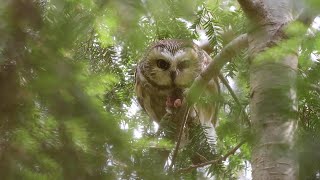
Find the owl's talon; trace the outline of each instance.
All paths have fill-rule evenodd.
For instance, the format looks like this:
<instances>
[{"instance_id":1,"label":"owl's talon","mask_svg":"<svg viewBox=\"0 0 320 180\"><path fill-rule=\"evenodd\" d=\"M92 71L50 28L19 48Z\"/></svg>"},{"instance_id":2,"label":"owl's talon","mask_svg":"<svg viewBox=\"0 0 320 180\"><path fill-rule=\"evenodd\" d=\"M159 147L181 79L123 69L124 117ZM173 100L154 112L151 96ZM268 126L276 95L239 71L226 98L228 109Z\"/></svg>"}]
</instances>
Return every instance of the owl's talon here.
<instances>
[{"instance_id":1,"label":"owl's talon","mask_svg":"<svg viewBox=\"0 0 320 180\"><path fill-rule=\"evenodd\" d=\"M168 101L166 101L166 106L168 107L172 107L173 106L172 102Z\"/></svg>"},{"instance_id":2,"label":"owl's talon","mask_svg":"<svg viewBox=\"0 0 320 180\"><path fill-rule=\"evenodd\" d=\"M174 102L171 97L167 97L166 104L167 107L173 107L174 106Z\"/></svg>"},{"instance_id":3,"label":"owl's talon","mask_svg":"<svg viewBox=\"0 0 320 180\"><path fill-rule=\"evenodd\" d=\"M174 107L177 108L181 107L182 103L182 100L180 99L176 99L174 102Z\"/></svg>"}]
</instances>

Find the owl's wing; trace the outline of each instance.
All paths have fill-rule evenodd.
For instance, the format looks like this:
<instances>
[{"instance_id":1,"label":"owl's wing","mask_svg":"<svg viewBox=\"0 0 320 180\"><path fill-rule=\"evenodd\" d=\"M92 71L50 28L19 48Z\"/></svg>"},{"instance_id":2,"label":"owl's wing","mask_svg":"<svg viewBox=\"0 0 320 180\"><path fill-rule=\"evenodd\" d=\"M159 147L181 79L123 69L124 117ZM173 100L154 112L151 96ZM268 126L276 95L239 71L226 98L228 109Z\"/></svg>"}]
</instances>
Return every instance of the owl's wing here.
<instances>
[{"instance_id":1,"label":"owl's wing","mask_svg":"<svg viewBox=\"0 0 320 180\"><path fill-rule=\"evenodd\" d=\"M208 84L204 92L201 97L199 102L195 105L201 124L207 124L212 123L215 127L217 123L217 117L219 106L218 100L217 100L219 92L219 86L216 80L211 80Z\"/></svg>"},{"instance_id":2,"label":"owl's wing","mask_svg":"<svg viewBox=\"0 0 320 180\"><path fill-rule=\"evenodd\" d=\"M143 89L142 84L142 83L140 79L140 72L138 72L138 68L140 67L137 67L135 73L135 92L137 96L138 103L139 103L143 110L146 110L144 106L143 92L142 87Z\"/></svg>"},{"instance_id":3,"label":"owl's wing","mask_svg":"<svg viewBox=\"0 0 320 180\"><path fill-rule=\"evenodd\" d=\"M204 100L196 104L196 109L198 110L198 114L200 118L200 122L203 124L208 123L212 123L215 127L217 123L217 116L219 107L218 98L218 97L220 93L220 88L218 80L218 78L212 78L207 85L205 90L200 99ZM204 57L201 63L201 68L202 72L205 69L212 59L211 58L205 51L202 51Z\"/></svg>"},{"instance_id":4,"label":"owl's wing","mask_svg":"<svg viewBox=\"0 0 320 180\"><path fill-rule=\"evenodd\" d=\"M144 77L140 70L139 65L136 69L135 76L135 90L137 97L138 102L142 108L146 111L149 117L153 120L157 122L159 122L166 112L165 107L165 99L160 96L157 93L147 81Z\"/></svg>"},{"instance_id":5,"label":"owl's wing","mask_svg":"<svg viewBox=\"0 0 320 180\"><path fill-rule=\"evenodd\" d=\"M217 124L217 117L219 109L218 96L219 98L220 90L219 84L217 78L212 78L207 85L205 90L201 96L199 101L195 105L195 110L197 115L198 115L201 125L206 127L205 131L208 136L215 142L216 142L216 137L217 137L216 133L215 128ZM202 63L202 71L205 69L211 60L210 56L207 53L203 52L205 57L201 63Z\"/></svg>"}]
</instances>

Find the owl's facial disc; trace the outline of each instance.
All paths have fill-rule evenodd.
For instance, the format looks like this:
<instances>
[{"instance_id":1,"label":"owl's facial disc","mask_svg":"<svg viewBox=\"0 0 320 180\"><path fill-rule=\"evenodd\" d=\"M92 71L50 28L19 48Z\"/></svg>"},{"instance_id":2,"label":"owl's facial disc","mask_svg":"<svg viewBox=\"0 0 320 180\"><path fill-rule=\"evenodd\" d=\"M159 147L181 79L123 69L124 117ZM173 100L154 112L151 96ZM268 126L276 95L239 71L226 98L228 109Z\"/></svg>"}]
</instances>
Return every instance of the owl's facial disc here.
<instances>
[{"instance_id":1,"label":"owl's facial disc","mask_svg":"<svg viewBox=\"0 0 320 180\"><path fill-rule=\"evenodd\" d=\"M198 58L198 55L193 48L187 48L177 51L174 55L174 69L176 73L176 76L174 80L174 84L178 87L186 87L190 85L193 81L199 72L200 66Z\"/></svg>"},{"instance_id":2,"label":"owl's facial disc","mask_svg":"<svg viewBox=\"0 0 320 180\"><path fill-rule=\"evenodd\" d=\"M148 58L147 65L149 69L144 71L150 75L146 75L154 84L165 87L170 88L182 87L186 87L192 83L194 79L198 72L199 66L198 56L193 48L183 48L173 53L166 49L155 49L150 52L147 58Z\"/></svg>"}]
</instances>

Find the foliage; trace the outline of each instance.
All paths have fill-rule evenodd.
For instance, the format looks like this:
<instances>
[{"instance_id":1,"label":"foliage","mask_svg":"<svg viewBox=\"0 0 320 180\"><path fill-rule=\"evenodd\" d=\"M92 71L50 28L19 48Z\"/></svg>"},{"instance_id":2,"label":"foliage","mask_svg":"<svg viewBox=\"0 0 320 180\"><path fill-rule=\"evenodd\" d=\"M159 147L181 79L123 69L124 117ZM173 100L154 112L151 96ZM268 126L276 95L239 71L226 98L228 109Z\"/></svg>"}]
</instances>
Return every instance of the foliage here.
<instances>
[{"instance_id":1,"label":"foliage","mask_svg":"<svg viewBox=\"0 0 320 180\"><path fill-rule=\"evenodd\" d=\"M1 86L6 87L1 93L4 101L1 110L2 133L1 168L2 177L6 179L63 179L94 178L103 179L114 173L106 165L106 161L114 156L125 158L124 148L125 144L124 137L113 116L102 109L103 104L101 100L86 92L87 86L95 83L101 84L102 82L94 82L91 73L86 73L87 64L76 61L73 57L74 43L86 38L88 30L87 24L92 24L94 16L90 11L95 10L99 11L98 7L86 1L79 2L67 1L54 1L41 7L31 2L18 0L6 3L8 18L2 14L1 21L5 24L2 28L7 38L1 50L2 54L1 75ZM112 85L109 77L103 86L107 87ZM113 148L117 153L109 153L105 150ZM28 10L34 14L22 14ZM80 20L84 24L79 24ZM86 84L89 80L91 84Z\"/></svg>"},{"instance_id":2,"label":"foliage","mask_svg":"<svg viewBox=\"0 0 320 180\"><path fill-rule=\"evenodd\" d=\"M319 152L316 150L320 147L319 140L320 136L319 131L320 124L319 123L319 114L320 110L319 97L320 92L319 89L320 77L319 75L320 65L318 53L320 48L319 43L319 33L317 33L314 39L308 39L303 43L301 55L299 58L300 66L300 75L298 81L299 105L299 109L300 127L298 144L299 146L299 160L301 165L300 174L300 179L319 179L316 173L319 173L320 167L319 161L320 159ZM310 59L310 55L315 55L313 62L308 62L308 59Z\"/></svg>"},{"instance_id":3,"label":"foliage","mask_svg":"<svg viewBox=\"0 0 320 180\"><path fill-rule=\"evenodd\" d=\"M222 73L228 79L240 101L242 108L237 104L223 85L220 100L221 105L217 131L218 137L217 142L211 143L205 136L203 127L196 126L191 133L192 138L190 143L179 151L176 169L188 167L194 163L195 154L203 155L208 161L223 155L244 139L249 142L221 163L180 174L170 174L167 168L174 148L174 142L166 136L171 132L166 132L159 136L158 125L152 122L137 106L133 90L135 65L142 55L146 47L153 41L166 38L201 39L204 31L213 50L211 56L215 55L229 42L238 35L248 31L246 19L234 0L222 1L217 0L195 1L162 0L158 1L147 0L143 1L59 0L47 1L43 0L33 1L13 0L0 2L0 91L0 131L1 135L0 166L1 177L8 179L164 179L172 178L185 179L207 178L214 176L219 179L237 179L250 159L250 129L243 120L243 108L248 113L249 85L249 64L247 52L243 52L223 68ZM287 41L278 49L266 52L267 57L279 55L288 47L299 48L299 72L298 87L300 124L298 142L301 164L306 168L301 168L302 177L315 178L320 169L319 141L320 115L319 102L320 86L319 65L320 37L318 30L313 30L312 38L305 39L297 34L306 29L297 24L287 32L294 38ZM175 126L163 121L170 131L176 131Z\"/></svg>"}]
</instances>

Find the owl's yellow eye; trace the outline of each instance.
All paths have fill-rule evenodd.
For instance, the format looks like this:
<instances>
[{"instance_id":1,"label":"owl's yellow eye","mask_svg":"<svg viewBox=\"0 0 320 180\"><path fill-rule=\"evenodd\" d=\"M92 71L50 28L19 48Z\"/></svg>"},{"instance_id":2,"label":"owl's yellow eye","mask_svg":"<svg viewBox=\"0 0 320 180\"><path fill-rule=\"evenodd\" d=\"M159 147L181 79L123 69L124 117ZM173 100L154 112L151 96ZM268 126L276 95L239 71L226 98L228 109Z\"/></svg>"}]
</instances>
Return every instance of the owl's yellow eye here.
<instances>
[{"instance_id":1,"label":"owl's yellow eye","mask_svg":"<svg viewBox=\"0 0 320 180\"><path fill-rule=\"evenodd\" d=\"M169 69L170 65L170 63L162 59L158 59L157 62L157 66L162 69L165 70Z\"/></svg>"},{"instance_id":2,"label":"owl's yellow eye","mask_svg":"<svg viewBox=\"0 0 320 180\"><path fill-rule=\"evenodd\" d=\"M183 61L179 63L177 67L179 68L177 69L181 69L180 70L188 68L190 66L190 62L188 61Z\"/></svg>"}]
</instances>

